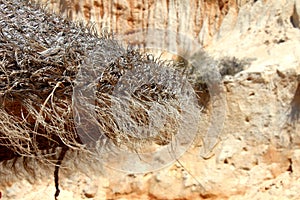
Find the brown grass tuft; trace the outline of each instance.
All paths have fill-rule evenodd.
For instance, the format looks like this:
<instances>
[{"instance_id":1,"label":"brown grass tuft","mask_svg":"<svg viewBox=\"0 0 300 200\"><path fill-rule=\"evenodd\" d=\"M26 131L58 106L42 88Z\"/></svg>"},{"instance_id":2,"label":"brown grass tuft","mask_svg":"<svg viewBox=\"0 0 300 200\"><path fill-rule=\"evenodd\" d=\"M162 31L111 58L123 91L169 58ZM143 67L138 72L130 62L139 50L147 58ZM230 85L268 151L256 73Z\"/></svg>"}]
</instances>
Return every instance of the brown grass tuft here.
<instances>
[{"instance_id":1,"label":"brown grass tuft","mask_svg":"<svg viewBox=\"0 0 300 200\"><path fill-rule=\"evenodd\" d=\"M116 146L123 147L135 152L139 151L143 152L146 145L165 145L170 143L174 135L178 132L186 114L190 117L198 118L192 107L188 107L192 95L185 83L185 79L179 76L177 72L171 69L175 65L139 53L139 49L127 48L122 47L110 34L104 33L100 36L91 28L74 23L45 11L38 5L30 1L12 0L0 0L0 136L0 146L1 152L0 161L11 159L15 157L28 157L53 162L53 157L58 158L55 149L59 147L86 151L88 143L93 143L106 137ZM84 137L77 132L79 125L84 132L91 133L93 126L102 134L91 134ZM79 111L87 118L80 121L74 119L74 113ZM130 88L131 95L125 95L126 90L115 90L124 87ZM79 100L79 106L74 109L75 100ZM87 108L95 106L93 112ZM152 127L147 132L144 127ZM86 94L91 94L90 100Z\"/></svg>"}]
</instances>

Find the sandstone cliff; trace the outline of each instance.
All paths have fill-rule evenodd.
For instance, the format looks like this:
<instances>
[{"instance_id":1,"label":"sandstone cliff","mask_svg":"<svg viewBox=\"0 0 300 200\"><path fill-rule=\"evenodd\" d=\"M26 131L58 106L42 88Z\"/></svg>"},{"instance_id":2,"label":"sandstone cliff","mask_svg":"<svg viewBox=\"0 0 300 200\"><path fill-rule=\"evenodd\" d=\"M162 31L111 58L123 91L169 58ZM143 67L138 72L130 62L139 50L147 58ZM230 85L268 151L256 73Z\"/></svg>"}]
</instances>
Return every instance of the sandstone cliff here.
<instances>
[{"instance_id":1,"label":"sandstone cliff","mask_svg":"<svg viewBox=\"0 0 300 200\"><path fill-rule=\"evenodd\" d=\"M180 33L188 34L202 43L207 43L219 29L225 16L226 16L229 11L237 13L240 7L248 1L220 0L214 0L210 1L200 0L191 1L179 0L162 1L156 0L118 0L114 1L104 0L84 0L73 0L75 1L62 0L50 1L49 8L57 11L75 20L90 22L96 25L97 29L100 31L105 28L118 34L125 34L137 29L157 28L171 30Z\"/></svg>"},{"instance_id":2,"label":"sandstone cliff","mask_svg":"<svg viewBox=\"0 0 300 200\"><path fill-rule=\"evenodd\" d=\"M175 1L136 0L100 1L76 0L72 1L64 0L51 0L48 9L55 9L75 20L84 20L88 23L94 22L99 31L105 27L118 33L129 33L133 29L156 28L169 29L177 33L186 34L198 41L210 55L217 59L234 56L249 63L243 71L233 76L226 76L223 81L226 94L226 120L220 135L220 141L214 149L210 158L205 159L200 156L201 142L196 142L180 160L180 162L160 171L136 175L120 173L105 168L101 176L88 176L80 172L75 176L68 177L61 182L62 191L59 199L86 199L90 198L99 199L299 199L300 182L300 146L299 127L300 107L299 92L300 84L299 80L300 66L300 31L299 27L300 5L300 0L287 0L227 1L223 0ZM24 179L22 182L11 183L10 186L2 189L5 198L12 199L39 199L41 194L47 199L51 199L54 189L51 180L33 185ZM209 114L203 117L202 125L209 124ZM205 127L203 132L207 131ZM94 171L89 173L98 173Z\"/></svg>"}]
</instances>

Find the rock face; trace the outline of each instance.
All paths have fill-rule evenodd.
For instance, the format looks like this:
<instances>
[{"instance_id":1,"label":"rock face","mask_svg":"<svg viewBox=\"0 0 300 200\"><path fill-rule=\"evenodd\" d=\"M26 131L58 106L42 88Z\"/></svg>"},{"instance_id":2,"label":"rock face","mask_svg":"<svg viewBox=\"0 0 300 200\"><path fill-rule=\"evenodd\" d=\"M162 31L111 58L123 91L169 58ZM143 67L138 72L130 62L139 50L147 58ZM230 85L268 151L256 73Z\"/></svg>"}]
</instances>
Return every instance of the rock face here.
<instances>
[{"instance_id":1,"label":"rock face","mask_svg":"<svg viewBox=\"0 0 300 200\"><path fill-rule=\"evenodd\" d=\"M220 141L212 151L212 156L207 159L200 157L201 142L197 142L181 157L180 161L169 167L156 172L136 175L122 173L106 169L100 176L96 170L89 174L90 179L83 173L79 172L71 178L67 176L61 184L61 194L60 199L86 199L90 198L99 199L299 199L300 182L300 138L299 134L300 102L299 98L300 92L300 31L299 27L300 1L296 0L265 0L251 1L245 0L235 1L215 0L183 1L142 1L118 0L113 3L102 1L81 1L53 0L48 7L57 9L76 20L81 19L95 21L99 29L106 27L118 33L125 33L135 29L150 27L169 29L173 31L188 34L202 44L207 52L216 59L227 57L235 57L250 63L243 71L233 76L225 76L223 80L226 96L226 120L220 135ZM21 182L10 183L0 189L4 198L13 199L39 199L41 194L50 199L55 190L50 181L32 185L25 180ZM209 114L202 119L209 125ZM26 187L27 191L20 189Z\"/></svg>"},{"instance_id":2,"label":"rock face","mask_svg":"<svg viewBox=\"0 0 300 200\"><path fill-rule=\"evenodd\" d=\"M181 0L118 0L114 1L104 0L75 0L71 1L67 0L52 0L49 6L51 10L52 8L75 20L82 20L89 21L96 25L97 29L100 31L104 28L119 34L126 34L138 29L157 28L171 30L179 33L188 34L192 37L197 39L201 43L206 44L219 29L222 23L224 16L228 13L230 9L237 13L238 7L246 3L248 1L222 0L195 0L191 1Z\"/></svg>"}]
</instances>

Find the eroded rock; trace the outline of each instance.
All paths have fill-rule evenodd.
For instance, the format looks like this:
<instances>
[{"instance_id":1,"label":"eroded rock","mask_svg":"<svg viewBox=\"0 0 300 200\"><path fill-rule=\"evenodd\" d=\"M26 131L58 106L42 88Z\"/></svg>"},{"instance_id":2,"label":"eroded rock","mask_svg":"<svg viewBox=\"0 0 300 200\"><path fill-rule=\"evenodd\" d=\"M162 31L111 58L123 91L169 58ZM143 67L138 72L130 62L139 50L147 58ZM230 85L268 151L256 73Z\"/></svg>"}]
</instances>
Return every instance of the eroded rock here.
<instances>
[{"instance_id":1,"label":"eroded rock","mask_svg":"<svg viewBox=\"0 0 300 200\"><path fill-rule=\"evenodd\" d=\"M227 103L224 107L227 112L225 124L221 134L220 141L214 150L214 156L206 160L199 156L199 149L202 144L198 141L180 160L181 164L176 164L160 171L136 176L120 175L116 171L102 176L97 176L99 182L93 183L85 190L83 184L78 185L86 194L91 195L96 199L106 198L141 199L173 199L177 198L196 199L295 199L299 197L300 183L300 154L299 117L290 120L290 113L298 97L297 89L299 86L298 77L300 66L299 1L246 1L207 1L198 3L189 0L189 4L181 4L176 1L161 2L149 1L144 2L123 0L113 4L97 1L76 1L72 4L67 5L67 1L53 1L51 6L62 9L62 12L69 12L74 19L82 19L96 21L100 28L107 26L118 32L125 32L134 28L143 28L148 25L160 28L167 28L189 34L198 39L205 47L206 51L217 59L228 56L251 60L250 65L243 71L233 76L225 77L224 82ZM22 191L22 196L40 191L47 185L38 185L27 191ZM15 188L15 193L2 191L4 197L21 197L16 193L21 191ZM71 188L68 198L73 198L75 188ZM204 124L209 124L209 116L202 118L206 120ZM93 189L99 185L96 194ZM74 180L70 184L75 185L78 183ZM48 195L48 190L42 193ZM98 184L103 180L105 184Z\"/></svg>"}]
</instances>

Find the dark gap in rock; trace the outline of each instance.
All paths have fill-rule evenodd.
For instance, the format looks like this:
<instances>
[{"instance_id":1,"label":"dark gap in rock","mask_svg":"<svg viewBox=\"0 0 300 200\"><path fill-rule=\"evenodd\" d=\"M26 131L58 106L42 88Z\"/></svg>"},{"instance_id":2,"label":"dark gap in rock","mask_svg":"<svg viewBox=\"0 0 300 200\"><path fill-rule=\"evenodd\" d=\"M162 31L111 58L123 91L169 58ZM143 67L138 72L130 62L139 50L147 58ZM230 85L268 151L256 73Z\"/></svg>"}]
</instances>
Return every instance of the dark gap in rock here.
<instances>
[{"instance_id":1,"label":"dark gap in rock","mask_svg":"<svg viewBox=\"0 0 300 200\"><path fill-rule=\"evenodd\" d=\"M292 173L293 173L292 160L293 159L289 159L289 162L290 164L287 170L288 171Z\"/></svg>"},{"instance_id":2,"label":"dark gap in rock","mask_svg":"<svg viewBox=\"0 0 300 200\"><path fill-rule=\"evenodd\" d=\"M245 119L246 122L250 122L250 118L247 116Z\"/></svg>"},{"instance_id":3,"label":"dark gap in rock","mask_svg":"<svg viewBox=\"0 0 300 200\"><path fill-rule=\"evenodd\" d=\"M250 168L248 167L242 167L241 169L246 171L250 171Z\"/></svg>"},{"instance_id":4,"label":"dark gap in rock","mask_svg":"<svg viewBox=\"0 0 300 200\"><path fill-rule=\"evenodd\" d=\"M227 158L224 159L224 164L228 164L229 163Z\"/></svg>"},{"instance_id":5,"label":"dark gap in rock","mask_svg":"<svg viewBox=\"0 0 300 200\"><path fill-rule=\"evenodd\" d=\"M252 77L249 77L245 80L250 81L254 80L253 79Z\"/></svg>"},{"instance_id":6,"label":"dark gap in rock","mask_svg":"<svg viewBox=\"0 0 300 200\"><path fill-rule=\"evenodd\" d=\"M208 193L206 194L200 194L200 197L203 199L216 199L217 196L214 194Z\"/></svg>"},{"instance_id":7,"label":"dark gap in rock","mask_svg":"<svg viewBox=\"0 0 300 200\"><path fill-rule=\"evenodd\" d=\"M290 105L291 109L289 116L289 117L291 121L291 122L295 123L299 120L300 116L300 83L298 83L298 85L292 101Z\"/></svg>"},{"instance_id":8,"label":"dark gap in rock","mask_svg":"<svg viewBox=\"0 0 300 200\"><path fill-rule=\"evenodd\" d=\"M286 42L286 40L285 39L281 39L279 40L278 40L277 44L278 44Z\"/></svg>"},{"instance_id":9,"label":"dark gap in rock","mask_svg":"<svg viewBox=\"0 0 300 200\"><path fill-rule=\"evenodd\" d=\"M299 14L297 13L296 4L294 4L293 14L291 15L290 20L290 21L294 28L299 28L300 27L299 24Z\"/></svg>"}]
</instances>

